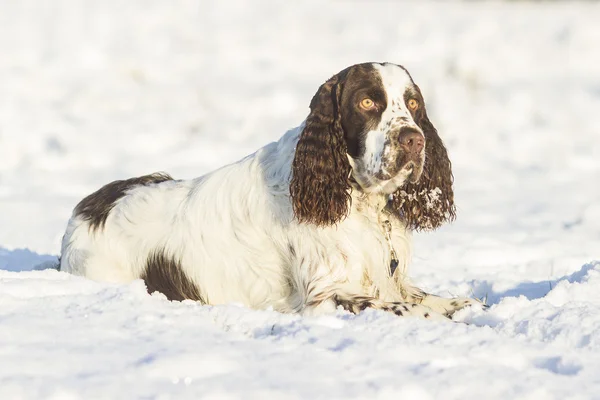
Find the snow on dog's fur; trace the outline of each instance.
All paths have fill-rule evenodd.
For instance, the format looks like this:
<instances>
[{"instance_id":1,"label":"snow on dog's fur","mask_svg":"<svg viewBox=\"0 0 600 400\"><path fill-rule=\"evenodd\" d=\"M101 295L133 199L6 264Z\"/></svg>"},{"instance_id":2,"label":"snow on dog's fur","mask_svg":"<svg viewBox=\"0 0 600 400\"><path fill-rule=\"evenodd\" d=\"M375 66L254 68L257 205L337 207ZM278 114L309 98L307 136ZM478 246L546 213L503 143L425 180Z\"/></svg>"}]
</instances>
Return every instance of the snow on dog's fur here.
<instances>
[{"instance_id":1,"label":"snow on dog's fur","mask_svg":"<svg viewBox=\"0 0 600 400\"><path fill-rule=\"evenodd\" d=\"M172 300L192 299L208 304L239 302L254 308L272 307L282 312L312 313L333 310L338 306L355 313L370 306L397 314L430 317L448 316L473 301L469 299L446 299L427 294L409 284L406 274L411 252L411 230L432 229L455 217L451 166L445 147L428 118L421 92L405 69L395 64L366 63L348 67L321 85L310 104L310 113L303 123L246 158L192 181L175 180L163 173L109 183L77 204L62 243L61 270L103 281L124 282L142 278L151 292L159 291Z\"/></svg>"}]
</instances>

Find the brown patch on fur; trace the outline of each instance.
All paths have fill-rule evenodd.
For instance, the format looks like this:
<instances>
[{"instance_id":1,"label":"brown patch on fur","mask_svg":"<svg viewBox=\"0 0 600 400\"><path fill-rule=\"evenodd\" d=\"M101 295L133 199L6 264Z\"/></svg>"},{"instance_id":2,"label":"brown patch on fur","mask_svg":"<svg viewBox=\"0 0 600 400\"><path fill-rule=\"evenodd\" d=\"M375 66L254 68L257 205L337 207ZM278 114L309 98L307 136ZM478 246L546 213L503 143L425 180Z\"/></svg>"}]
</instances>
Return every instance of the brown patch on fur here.
<instances>
[{"instance_id":1,"label":"brown patch on fur","mask_svg":"<svg viewBox=\"0 0 600 400\"><path fill-rule=\"evenodd\" d=\"M163 251L156 251L147 258L145 270L141 277L145 283L149 294L157 291L165 295L170 300L181 301L187 299L198 301L205 303L201 295L199 288L190 280L182 269L180 262L171 257L167 256Z\"/></svg>"},{"instance_id":2,"label":"brown patch on fur","mask_svg":"<svg viewBox=\"0 0 600 400\"><path fill-rule=\"evenodd\" d=\"M290 185L290 193L295 217L299 222L310 223L320 226L325 226L335 224L344 218L349 213L350 191L350 185L348 181L351 167L347 158L347 147L341 122L340 102L342 87L347 73L347 69L331 78L321 86L313 98L310 105L311 112L307 118L305 126L297 145L292 167L292 179Z\"/></svg>"},{"instance_id":3,"label":"brown patch on fur","mask_svg":"<svg viewBox=\"0 0 600 400\"><path fill-rule=\"evenodd\" d=\"M106 185L97 191L86 197L75 207L75 214L88 221L90 230L95 230L99 228L103 228L110 212L118 200L125 195L126 191L136 186L154 184L172 180L174 179L166 173L156 173L125 180L117 180Z\"/></svg>"},{"instance_id":4,"label":"brown patch on fur","mask_svg":"<svg viewBox=\"0 0 600 400\"><path fill-rule=\"evenodd\" d=\"M409 229L420 231L434 230L446 222L453 221L456 217L456 208L454 203L453 182L453 176L450 161L445 147L435 128L428 118L426 112L425 107L421 107L417 112L415 120L424 133L426 140L425 148L426 158L423 174L417 183L408 183L394 193L392 199L392 209L397 211ZM424 105L421 93L417 86L421 102Z\"/></svg>"},{"instance_id":5,"label":"brown patch on fur","mask_svg":"<svg viewBox=\"0 0 600 400\"><path fill-rule=\"evenodd\" d=\"M359 296L353 296L348 298L344 296L334 295L332 298L336 305L336 306L342 306L343 309L352 313L357 314L366 309L374 306L374 299L369 297Z\"/></svg>"}]
</instances>

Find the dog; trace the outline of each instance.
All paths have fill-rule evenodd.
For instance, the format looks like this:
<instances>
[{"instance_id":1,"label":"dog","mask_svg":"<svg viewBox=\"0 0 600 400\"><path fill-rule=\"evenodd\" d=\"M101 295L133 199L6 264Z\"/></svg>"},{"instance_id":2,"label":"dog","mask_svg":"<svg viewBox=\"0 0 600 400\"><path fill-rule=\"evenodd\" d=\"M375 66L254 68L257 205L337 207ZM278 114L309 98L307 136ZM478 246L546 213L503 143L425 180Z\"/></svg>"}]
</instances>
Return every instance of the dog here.
<instances>
[{"instance_id":1,"label":"dog","mask_svg":"<svg viewBox=\"0 0 600 400\"><path fill-rule=\"evenodd\" d=\"M449 318L458 310L478 302L468 298L444 298L429 294L411 285L407 277L412 231L433 230L455 218L452 169L445 146L428 117L422 92L404 67L390 63L362 63L343 69L320 86L310 104L310 113L300 125L286 132L279 140L234 163L192 180L176 180L162 173L112 182L82 200L74 209L62 242L61 270L100 281L121 282L143 279L150 293L158 291L171 300L189 299L212 305L236 302L254 308L313 315L336 310L339 306L355 314L369 307L391 312L399 316L417 316L425 318Z\"/></svg>"}]
</instances>

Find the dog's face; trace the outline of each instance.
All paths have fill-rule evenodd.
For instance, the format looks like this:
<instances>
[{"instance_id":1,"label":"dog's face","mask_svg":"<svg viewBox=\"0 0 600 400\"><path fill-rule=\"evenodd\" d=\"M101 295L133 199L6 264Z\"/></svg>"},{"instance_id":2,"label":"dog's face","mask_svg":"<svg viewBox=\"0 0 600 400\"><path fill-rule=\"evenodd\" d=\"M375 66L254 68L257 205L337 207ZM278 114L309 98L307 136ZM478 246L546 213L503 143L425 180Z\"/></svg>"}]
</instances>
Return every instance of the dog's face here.
<instances>
[{"instance_id":1,"label":"dog's face","mask_svg":"<svg viewBox=\"0 0 600 400\"><path fill-rule=\"evenodd\" d=\"M297 146L292 168L290 190L295 216L299 221L321 225L335 224L348 215L351 189L392 196L393 205L408 227L415 229L434 229L446 221L454 218L455 212L453 200L451 165L444 146L434 127L428 119L423 98L419 89L406 69L398 65L387 63L366 63L352 66L335 75L320 87L310 103L311 112L307 118Z\"/></svg>"},{"instance_id":2,"label":"dog's face","mask_svg":"<svg viewBox=\"0 0 600 400\"><path fill-rule=\"evenodd\" d=\"M415 122L424 103L418 89L405 69L393 64L368 64L353 67L349 69L341 96L340 110L342 126L353 177L360 190L367 192L380 192L391 194L408 181L416 184L421 176L425 160L425 136L419 125Z\"/></svg>"}]
</instances>

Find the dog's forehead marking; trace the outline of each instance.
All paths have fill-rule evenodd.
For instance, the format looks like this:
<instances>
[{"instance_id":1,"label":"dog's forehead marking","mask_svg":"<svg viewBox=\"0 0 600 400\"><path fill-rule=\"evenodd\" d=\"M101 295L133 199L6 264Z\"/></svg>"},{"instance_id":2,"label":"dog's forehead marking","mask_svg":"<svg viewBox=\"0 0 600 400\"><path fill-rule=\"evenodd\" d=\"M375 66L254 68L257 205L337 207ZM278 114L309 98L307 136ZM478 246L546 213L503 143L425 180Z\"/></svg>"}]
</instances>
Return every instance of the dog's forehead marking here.
<instances>
[{"instance_id":1,"label":"dog's forehead marking","mask_svg":"<svg viewBox=\"0 0 600 400\"><path fill-rule=\"evenodd\" d=\"M374 64L373 67L380 75L383 88L386 94L387 102L386 108L382 114L380 123L377 130L388 129L401 125L415 125L412 116L405 103L405 92L413 93L414 89L414 84L409 74L404 68L394 64Z\"/></svg>"},{"instance_id":2,"label":"dog's forehead marking","mask_svg":"<svg viewBox=\"0 0 600 400\"><path fill-rule=\"evenodd\" d=\"M413 120L412 116L405 103L405 96L406 92L413 93L415 85L407 71L404 68L394 64L373 64L373 68L379 73L384 91L385 91L387 100L387 105L381 116L381 120L376 130L382 131L402 125L416 125Z\"/></svg>"},{"instance_id":3,"label":"dog's forehead marking","mask_svg":"<svg viewBox=\"0 0 600 400\"><path fill-rule=\"evenodd\" d=\"M393 64L379 64L375 63L371 65L379 75L387 100L387 105L381 116L379 124L368 132L365 142L365 149L364 160L365 168L371 175L379 171L386 172L383 160L392 151L390 147L390 132L397 129L403 125L417 127L405 103L405 94L407 90L412 90L414 85L408 73L400 66Z\"/></svg>"},{"instance_id":4,"label":"dog's forehead marking","mask_svg":"<svg viewBox=\"0 0 600 400\"><path fill-rule=\"evenodd\" d=\"M412 88L414 85L409 75L404 68L394 64L373 64L374 69L379 73L383 87L386 92L388 99L388 108L393 102L396 103L399 99L403 104L404 100L404 94L407 90Z\"/></svg>"}]
</instances>

